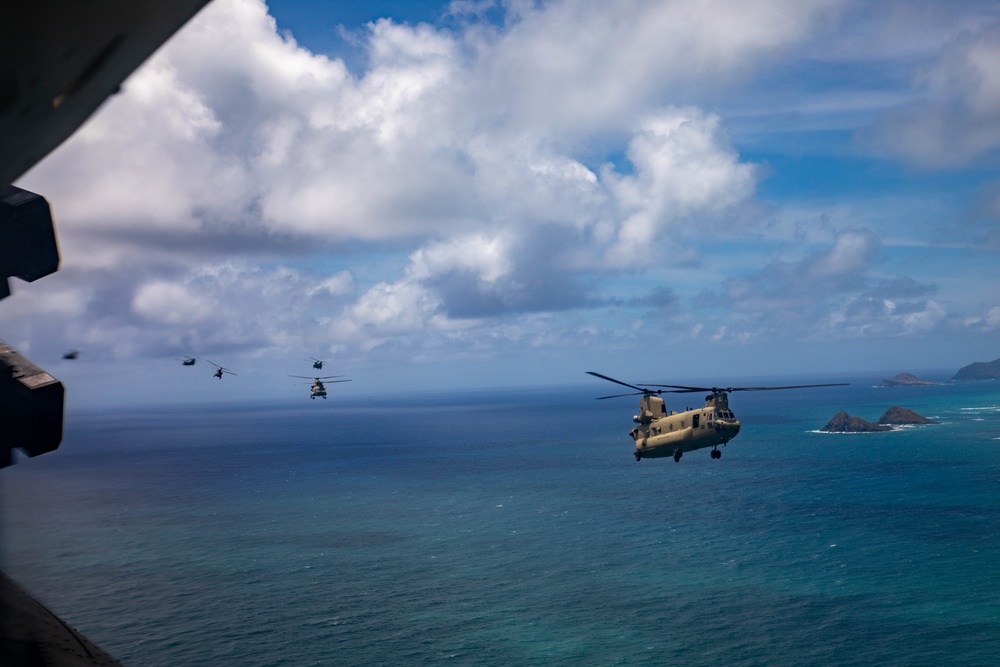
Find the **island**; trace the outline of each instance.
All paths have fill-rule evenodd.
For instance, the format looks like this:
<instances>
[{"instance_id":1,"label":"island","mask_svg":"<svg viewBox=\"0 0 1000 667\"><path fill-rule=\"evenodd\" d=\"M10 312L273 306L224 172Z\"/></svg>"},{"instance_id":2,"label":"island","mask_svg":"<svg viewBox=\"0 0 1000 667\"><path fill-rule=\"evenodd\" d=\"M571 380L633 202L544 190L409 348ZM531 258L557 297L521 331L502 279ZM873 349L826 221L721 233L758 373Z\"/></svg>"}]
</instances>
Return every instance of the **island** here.
<instances>
[{"instance_id":1,"label":"island","mask_svg":"<svg viewBox=\"0 0 1000 667\"><path fill-rule=\"evenodd\" d=\"M894 406L885 411L877 423L873 423L859 417L855 417L842 410L838 413L820 430L824 432L839 433L858 433L881 432L894 430L893 426L929 424L935 424L940 423L924 417L908 409L897 406Z\"/></svg>"},{"instance_id":2,"label":"island","mask_svg":"<svg viewBox=\"0 0 1000 667\"><path fill-rule=\"evenodd\" d=\"M882 380L879 386L882 387L909 386L933 385L937 383L925 380L909 373L903 372L891 378L886 378Z\"/></svg>"},{"instance_id":3,"label":"island","mask_svg":"<svg viewBox=\"0 0 1000 667\"><path fill-rule=\"evenodd\" d=\"M975 362L961 368L950 381L983 380L991 380L1000 379L1000 358L990 362Z\"/></svg>"},{"instance_id":4,"label":"island","mask_svg":"<svg viewBox=\"0 0 1000 667\"><path fill-rule=\"evenodd\" d=\"M850 416L847 412L842 410L838 413L820 430L825 432L842 433L852 433L875 432L889 431L893 430L891 426L883 424L874 424L862 418Z\"/></svg>"},{"instance_id":5,"label":"island","mask_svg":"<svg viewBox=\"0 0 1000 667\"><path fill-rule=\"evenodd\" d=\"M884 412L877 424L890 425L910 425L933 424L939 424L940 422L926 418L908 409L897 406L893 406Z\"/></svg>"}]
</instances>

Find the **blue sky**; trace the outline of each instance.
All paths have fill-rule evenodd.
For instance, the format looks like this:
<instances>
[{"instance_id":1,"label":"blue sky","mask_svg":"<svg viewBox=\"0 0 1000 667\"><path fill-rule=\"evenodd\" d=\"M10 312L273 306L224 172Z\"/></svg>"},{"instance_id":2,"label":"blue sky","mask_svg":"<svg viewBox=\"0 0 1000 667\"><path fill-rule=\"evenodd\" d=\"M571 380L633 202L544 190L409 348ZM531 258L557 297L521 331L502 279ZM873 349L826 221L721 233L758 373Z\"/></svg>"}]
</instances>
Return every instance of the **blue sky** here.
<instances>
[{"instance_id":1,"label":"blue sky","mask_svg":"<svg viewBox=\"0 0 1000 667\"><path fill-rule=\"evenodd\" d=\"M149 398L295 395L286 375L308 372L304 357L320 357L355 378L352 391L583 382L591 369L636 382L728 382L731 378L946 369L1000 357L1000 273L995 269L1000 232L1000 8L994 2L712 1L331 2L215 0L125 84L79 133L20 180L19 186L44 194L54 206L63 254L61 273L16 290L0 307L0 328L6 340L65 379L68 373L93 402ZM219 362L240 374L220 382L175 361L187 354ZM46 364L71 347L83 351L77 363Z\"/></svg>"}]
</instances>

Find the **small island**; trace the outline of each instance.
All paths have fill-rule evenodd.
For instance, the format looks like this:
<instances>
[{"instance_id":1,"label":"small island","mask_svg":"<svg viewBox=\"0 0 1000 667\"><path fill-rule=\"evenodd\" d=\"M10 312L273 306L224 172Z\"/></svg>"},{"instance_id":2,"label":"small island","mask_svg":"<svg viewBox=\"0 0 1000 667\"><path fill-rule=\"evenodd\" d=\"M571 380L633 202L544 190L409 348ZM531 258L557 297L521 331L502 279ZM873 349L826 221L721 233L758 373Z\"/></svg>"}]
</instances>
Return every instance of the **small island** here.
<instances>
[{"instance_id":1,"label":"small island","mask_svg":"<svg viewBox=\"0 0 1000 667\"><path fill-rule=\"evenodd\" d=\"M1000 379L1000 358L990 362L975 362L961 368L950 381L985 380L991 380Z\"/></svg>"},{"instance_id":2,"label":"small island","mask_svg":"<svg viewBox=\"0 0 1000 667\"><path fill-rule=\"evenodd\" d=\"M903 372L891 378L886 378L882 380L879 386L882 387L909 386L916 386L933 385L937 383L925 380L909 373Z\"/></svg>"},{"instance_id":3,"label":"small island","mask_svg":"<svg viewBox=\"0 0 1000 667\"><path fill-rule=\"evenodd\" d=\"M878 421L879 424L888 425L909 425L938 424L940 422L926 418L908 409L897 406L894 406L885 411Z\"/></svg>"},{"instance_id":4,"label":"small island","mask_svg":"<svg viewBox=\"0 0 1000 667\"><path fill-rule=\"evenodd\" d=\"M882 424L874 424L862 418L850 416L847 412L842 410L838 413L820 430L825 432L842 433L880 432L893 430L891 426Z\"/></svg>"},{"instance_id":5,"label":"small island","mask_svg":"<svg viewBox=\"0 0 1000 667\"><path fill-rule=\"evenodd\" d=\"M908 409L896 406L885 411L876 424L859 417L855 417L842 410L838 413L820 430L824 432L839 433L860 433L881 432L895 430L893 426L927 424L935 424L940 423L924 417Z\"/></svg>"}]
</instances>

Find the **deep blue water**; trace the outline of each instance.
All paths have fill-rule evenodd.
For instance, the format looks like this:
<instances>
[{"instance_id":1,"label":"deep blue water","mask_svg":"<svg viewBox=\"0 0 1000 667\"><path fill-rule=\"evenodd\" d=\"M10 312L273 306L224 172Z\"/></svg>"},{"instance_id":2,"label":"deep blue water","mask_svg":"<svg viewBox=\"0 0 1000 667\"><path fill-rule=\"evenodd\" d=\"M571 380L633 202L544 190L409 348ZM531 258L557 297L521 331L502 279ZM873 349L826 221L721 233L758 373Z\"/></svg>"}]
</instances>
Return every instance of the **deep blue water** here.
<instances>
[{"instance_id":1,"label":"deep blue water","mask_svg":"<svg viewBox=\"0 0 1000 667\"><path fill-rule=\"evenodd\" d=\"M593 400L609 388L597 382L572 389L344 399L263 405L70 414L61 450L2 470L3 569L98 644L129 665L653 665L995 665L1000 657L1000 383L977 383L875 390L876 378L851 378L851 387L730 395L743 432L713 461L705 449L672 459L634 461L629 433L637 399ZM873 421L896 404L944 423L881 434L832 435L815 432L840 409Z\"/></svg>"}]
</instances>

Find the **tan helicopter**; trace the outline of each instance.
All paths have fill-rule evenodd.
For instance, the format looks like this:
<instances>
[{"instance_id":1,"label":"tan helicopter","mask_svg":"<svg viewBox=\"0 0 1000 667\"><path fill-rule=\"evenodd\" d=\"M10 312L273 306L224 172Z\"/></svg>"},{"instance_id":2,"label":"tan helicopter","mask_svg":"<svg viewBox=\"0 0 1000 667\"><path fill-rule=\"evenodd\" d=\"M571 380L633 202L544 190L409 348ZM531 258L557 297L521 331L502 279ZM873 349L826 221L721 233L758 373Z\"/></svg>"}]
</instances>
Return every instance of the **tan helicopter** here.
<instances>
[{"instance_id":1,"label":"tan helicopter","mask_svg":"<svg viewBox=\"0 0 1000 667\"><path fill-rule=\"evenodd\" d=\"M595 372L587 371L591 375L636 390L632 393L600 397L597 400L626 396L641 395L639 412L632 420L640 425L629 432L635 442L635 460L673 456L675 462L679 462L683 453L712 446L711 458L720 459L722 454L717 446L725 445L739 433L741 426L728 404L728 393L736 391L761 391L839 386L844 386L848 383L819 384L769 387L698 387L660 384L632 385ZM667 411L664 400L658 396L663 393L691 393L696 392L711 392L706 396L704 408L687 409L683 412ZM654 390L648 387L668 388Z\"/></svg>"},{"instance_id":2,"label":"tan helicopter","mask_svg":"<svg viewBox=\"0 0 1000 667\"><path fill-rule=\"evenodd\" d=\"M323 380L330 382L348 382L352 380L348 379L332 379L344 377L343 375L333 376L313 377L293 375L289 375L289 377L308 379L313 379L310 396L312 400L318 397L327 398L327 393Z\"/></svg>"}]
</instances>

